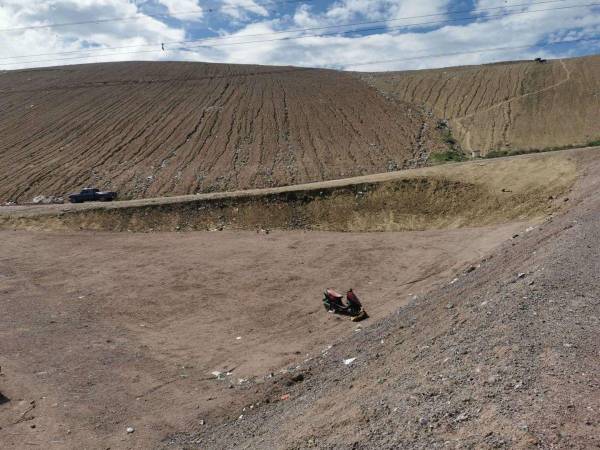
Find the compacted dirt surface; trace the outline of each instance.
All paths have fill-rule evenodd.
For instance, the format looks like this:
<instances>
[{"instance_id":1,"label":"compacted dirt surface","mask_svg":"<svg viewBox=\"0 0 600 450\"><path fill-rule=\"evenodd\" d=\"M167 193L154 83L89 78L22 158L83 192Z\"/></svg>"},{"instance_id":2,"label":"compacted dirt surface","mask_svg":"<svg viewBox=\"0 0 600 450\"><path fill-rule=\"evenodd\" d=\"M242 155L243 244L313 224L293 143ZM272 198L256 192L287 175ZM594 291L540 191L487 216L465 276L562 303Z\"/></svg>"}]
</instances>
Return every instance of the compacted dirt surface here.
<instances>
[{"instance_id":1,"label":"compacted dirt surface","mask_svg":"<svg viewBox=\"0 0 600 450\"><path fill-rule=\"evenodd\" d=\"M2 448L150 448L159 444L166 436L204 424L211 427L231 418L252 402L260 391L280 380L282 369L319 356L328 346L361 333L360 328L375 323L417 295L476 261L499 243L524 230L528 224L520 223L492 227L403 233L233 232L153 233L147 234L78 232L58 233L0 231L0 306L3 312L0 322L0 391L8 400L0 406L0 443ZM359 324L327 313L321 304L322 290L329 286L342 290L353 287L363 300L371 318ZM213 370L224 373L220 378L212 374ZM127 426L136 430L127 434Z\"/></svg>"},{"instance_id":2,"label":"compacted dirt surface","mask_svg":"<svg viewBox=\"0 0 600 450\"><path fill-rule=\"evenodd\" d=\"M434 119L419 108L394 99L387 99L351 74L337 71L299 68L195 63L153 63L129 62L85 65L5 72L0 80L0 201L29 202L37 195L60 196L89 185L118 191L122 199L287 185L381 172L421 164L430 152L447 149Z\"/></svg>"},{"instance_id":3,"label":"compacted dirt surface","mask_svg":"<svg viewBox=\"0 0 600 450\"><path fill-rule=\"evenodd\" d=\"M600 444L600 341L598 337L600 311L598 270L600 263L600 232L599 157L589 152L585 172L567 201L572 206L567 213L551 217L509 240L452 280L416 299L378 323L333 346L319 358L303 363L287 375L303 381L288 387L267 389L235 417L221 425L203 428L198 424L163 441L164 448L355 448L359 449L432 448L598 448Z\"/></svg>"}]
</instances>

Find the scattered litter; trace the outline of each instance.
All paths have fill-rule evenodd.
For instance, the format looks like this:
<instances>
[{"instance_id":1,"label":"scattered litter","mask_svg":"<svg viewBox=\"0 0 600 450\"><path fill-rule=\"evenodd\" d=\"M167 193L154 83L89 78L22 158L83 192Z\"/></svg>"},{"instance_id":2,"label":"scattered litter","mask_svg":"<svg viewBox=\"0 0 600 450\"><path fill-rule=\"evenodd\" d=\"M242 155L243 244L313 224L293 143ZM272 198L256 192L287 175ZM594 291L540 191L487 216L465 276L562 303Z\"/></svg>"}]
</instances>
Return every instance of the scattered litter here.
<instances>
[{"instance_id":1,"label":"scattered litter","mask_svg":"<svg viewBox=\"0 0 600 450\"><path fill-rule=\"evenodd\" d=\"M236 337L236 340L241 340L242 338L243 337L240 336Z\"/></svg>"},{"instance_id":2,"label":"scattered litter","mask_svg":"<svg viewBox=\"0 0 600 450\"><path fill-rule=\"evenodd\" d=\"M449 284L451 284L451 285L457 282L458 280L458 278L454 278Z\"/></svg>"},{"instance_id":3,"label":"scattered litter","mask_svg":"<svg viewBox=\"0 0 600 450\"><path fill-rule=\"evenodd\" d=\"M518 273L517 278L520 279L524 278L526 275L526 273Z\"/></svg>"},{"instance_id":4,"label":"scattered litter","mask_svg":"<svg viewBox=\"0 0 600 450\"><path fill-rule=\"evenodd\" d=\"M280 399L283 401L285 401L290 399L290 394L285 394L280 397Z\"/></svg>"},{"instance_id":5,"label":"scattered litter","mask_svg":"<svg viewBox=\"0 0 600 450\"><path fill-rule=\"evenodd\" d=\"M349 365L353 363L356 359L356 357L352 357L354 358L344 359L343 362L345 365Z\"/></svg>"},{"instance_id":6,"label":"scattered litter","mask_svg":"<svg viewBox=\"0 0 600 450\"><path fill-rule=\"evenodd\" d=\"M219 371L215 371L211 372L212 375L219 379L222 379L223 377L223 373Z\"/></svg>"},{"instance_id":7,"label":"scattered litter","mask_svg":"<svg viewBox=\"0 0 600 450\"><path fill-rule=\"evenodd\" d=\"M447 309L453 309L454 307L455 306L451 303L448 303L446 306Z\"/></svg>"},{"instance_id":8,"label":"scattered litter","mask_svg":"<svg viewBox=\"0 0 600 450\"><path fill-rule=\"evenodd\" d=\"M134 432L136 430L132 427L127 427L126 430L127 433L130 434Z\"/></svg>"},{"instance_id":9,"label":"scattered litter","mask_svg":"<svg viewBox=\"0 0 600 450\"><path fill-rule=\"evenodd\" d=\"M526 233L530 232L534 230L534 227L528 227L525 231Z\"/></svg>"},{"instance_id":10,"label":"scattered litter","mask_svg":"<svg viewBox=\"0 0 600 450\"><path fill-rule=\"evenodd\" d=\"M461 422L465 421L469 419L469 417L468 413L464 412L460 414L454 419L456 423L457 422Z\"/></svg>"},{"instance_id":11,"label":"scattered litter","mask_svg":"<svg viewBox=\"0 0 600 450\"><path fill-rule=\"evenodd\" d=\"M244 378L239 378L238 380L238 384L240 384L240 385L245 383L249 381L248 380Z\"/></svg>"}]
</instances>

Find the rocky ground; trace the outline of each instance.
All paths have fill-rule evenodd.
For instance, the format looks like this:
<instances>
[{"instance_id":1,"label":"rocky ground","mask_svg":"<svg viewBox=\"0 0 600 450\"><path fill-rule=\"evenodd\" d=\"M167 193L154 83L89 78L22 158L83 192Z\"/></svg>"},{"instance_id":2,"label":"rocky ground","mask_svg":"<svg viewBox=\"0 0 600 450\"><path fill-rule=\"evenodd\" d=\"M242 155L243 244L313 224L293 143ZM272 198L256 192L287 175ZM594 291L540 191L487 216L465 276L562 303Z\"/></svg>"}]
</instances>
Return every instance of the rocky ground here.
<instances>
[{"instance_id":1,"label":"rocky ground","mask_svg":"<svg viewBox=\"0 0 600 450\"><path fill-rule=\"evenodd\" d=\"M525 233L520 234L437 289L407 305L373 327L369 327L324 351L320 357L289 369L297 381L288 386L282 378L256 394L255 400L222 424L191 427L162 441L165 448L354 448L358 449L405 448L598 448L600 444L600 341L598 337L600 310L598 270L600 266L600 229L599 160L589 155L585 175L567 201L572 206L567 214L552 217Z\"/></svg>"}]
</instances>

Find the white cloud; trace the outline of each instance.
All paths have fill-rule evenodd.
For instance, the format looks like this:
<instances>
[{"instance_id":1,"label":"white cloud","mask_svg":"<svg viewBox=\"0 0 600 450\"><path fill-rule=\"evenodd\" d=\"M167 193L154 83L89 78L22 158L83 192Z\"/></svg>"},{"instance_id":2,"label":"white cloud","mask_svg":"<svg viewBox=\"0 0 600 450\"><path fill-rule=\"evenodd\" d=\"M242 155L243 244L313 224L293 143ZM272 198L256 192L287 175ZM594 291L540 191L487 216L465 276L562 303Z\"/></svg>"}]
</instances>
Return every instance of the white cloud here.
<instances>
[{"instance_id":1,"label":"white cloud","mask_svg":"<svg viewBox=\"0 0 600 450\"><path fill-rule=\"evenodd\" d=\"M196 0L158 0L158 2L166 7L171 16L181 20L200 20L203 16L203 9L198 4ZM177 14L179 13L185 13L183 14Z\"/></svg>"},{"instance_id":2,"label":"white cloud","mask_svg":"<svg viewBox=\"0 0 600 450\"><path fill-rule=\"evenodd\" d=\"M244 20L248 20L248 13L264 17L270 16L268 10L263 6L257 3L253 0L222 0L223 5L220 10L222 13L240 21Z\"/></svg>"},{"instance_id":3,"label":"white cloud","mask_svg":"<svg viewBox=\"0 0 600 450\"><path fill-rule=\"evenodd\" d=\"M155 18L148 17L138 21L112 22L90 26L63 27L10 32L1 34L11 45L0 47L0 69L19 67L2 65L9 56L25 54L80 50L90 46L111 47L134 46L130 49L110 53L98 51L91 60L56 60L35 65L54 65L85 62L142 59L174 59L237 63L337 67L366 71L411 69L490 62L494 60L526 58L541 56L569 55L573 50L564 46L536 52L530 48L544 41L563 41L598 36L600 29L600 11L593 7L542 11L528 14L497 17L498 10L480 15L477 21L466 25L449 25L423 30L408 29L383 31L367 36L313 36L300 39L278 40L287 36L300 36L299 32L261 36L249 36L307 27L327 26L342 22L376 20L432 14L441 14L435 20L446 18L450 2L446 0L417 1L399 0L339 0L318 13L313 4L299 5L293 14L266 20L270 12L249 0L225 0L222 5L230 7L228 16L235 20L221 33L228 40L214 41L221 45L200 47L188 52L167 44L167 52L156 52L161 42L180 41L195 27L202 27L198 22L185 22L179 27L170 26ZM0 5L0 28L7 28L108 17L128 16L140 12L133 0L54 0L41 3L36 0L4 0ZM529 11L574 5L574 1L568 0L553 4L524 6L520 10ZM478 0L476 8L504 7L504 0ZM496 47L525 47L516 49L491 52L452 54ZM160 0L163 5L171 2L172 11L184 11L183 2ZM252 23L242 25L238 20L249 20L245 13L261 16ZM398 59L403 61L366 65L358 65L365 62ZM223 45L225 42L262 41L244 45ZM588 44L587 49L600 48L598 44ZM426 57L433 54L446 54L436 58ZM389 25L393 27L405 23L401 21Z\"/></svg>"},{"instance_id":4,"label":"white cloud","mask_svg":"<svg viewBox=\"0 0 600 450\"><path fill-rule=\"evenodd\" d=\"M57 65L75 63L129 59L143 59L160 57L161 53L151 54L143 53L153 48L159 50L161 42L185 39L185 29L171 27L153 17L143 16L138 20L129 20L100 23L48 28L31 28L23 30L19 28L42 26L50 24L79 22L97 19L135 16L139 11L136 5L127 0L55 0L42 3L35 0L8 0L0 4L0 29L18 29L14 31L2 31L2 38L11 44L0 47L0 67L7 69L19 67L18 62L49 60L34 64L22 64L26 66ZM87 59L73 59L79 55L41 56L26 58L10 59L15 56L47 54L88 50L95 57ZM105 47L127 47L126 49L111 51L102 51L97 49ZM110 53L115 55L104 56Z\"/></svg>"}]
</instances>

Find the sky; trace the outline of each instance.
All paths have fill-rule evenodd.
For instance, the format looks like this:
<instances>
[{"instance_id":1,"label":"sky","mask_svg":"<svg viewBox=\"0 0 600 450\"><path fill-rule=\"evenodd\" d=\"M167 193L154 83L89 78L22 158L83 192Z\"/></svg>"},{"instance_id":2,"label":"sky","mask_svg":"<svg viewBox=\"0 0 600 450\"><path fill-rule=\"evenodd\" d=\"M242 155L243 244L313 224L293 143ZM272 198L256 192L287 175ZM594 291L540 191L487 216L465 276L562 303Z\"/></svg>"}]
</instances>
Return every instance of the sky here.
<instances>
[{"instance_id":1,"label":"sky","mask_svg":"<svg viewBox=\"0 0 600 450\"><path fill-rule=\"evenodd\" d=\"M600 53L600 0L377 0L0 0L0 70L112 61L146 60L155 61L194 61L335 68L361 71L409 70L541 57L558 58Z\"/></svg>"}]
</instances>

